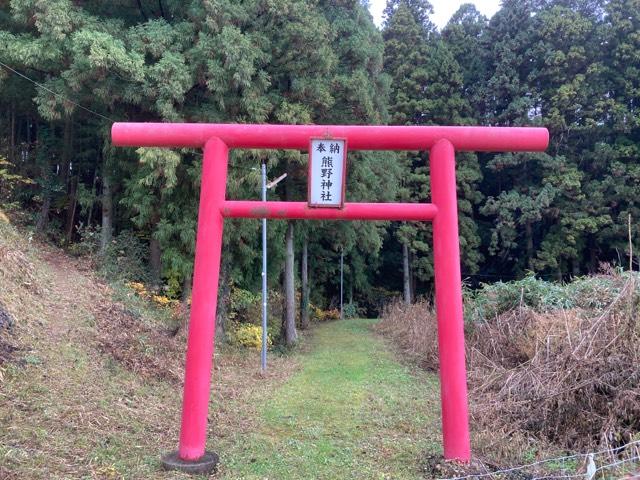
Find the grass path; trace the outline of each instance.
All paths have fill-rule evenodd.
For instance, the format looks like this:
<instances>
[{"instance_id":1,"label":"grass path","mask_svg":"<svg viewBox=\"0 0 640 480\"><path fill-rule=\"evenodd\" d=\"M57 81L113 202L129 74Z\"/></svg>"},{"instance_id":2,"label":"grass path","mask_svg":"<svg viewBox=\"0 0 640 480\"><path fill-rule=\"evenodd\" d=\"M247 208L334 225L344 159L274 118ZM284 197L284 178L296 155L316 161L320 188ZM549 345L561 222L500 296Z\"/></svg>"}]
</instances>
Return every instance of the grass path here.
<instances>
[{"instance_id":1,"label":"grass path","mask_svg":"<svg viewBox=\"0 0 640 480\"><path fill-rule=\"evenodd\" d=\"M415 374L398 362L381 340L371 330L372 320L347 320L323 325L314 330L310 351L300 354L301 369L286 382L260 399L256 398L260 418L251 432L217 445L224 463L220 478L319 479L351 478L356 479L403 479L422 478L419 467L421 455L440 451L438 386L433 376L423 373Z\"/></svg>"}]
</instances>

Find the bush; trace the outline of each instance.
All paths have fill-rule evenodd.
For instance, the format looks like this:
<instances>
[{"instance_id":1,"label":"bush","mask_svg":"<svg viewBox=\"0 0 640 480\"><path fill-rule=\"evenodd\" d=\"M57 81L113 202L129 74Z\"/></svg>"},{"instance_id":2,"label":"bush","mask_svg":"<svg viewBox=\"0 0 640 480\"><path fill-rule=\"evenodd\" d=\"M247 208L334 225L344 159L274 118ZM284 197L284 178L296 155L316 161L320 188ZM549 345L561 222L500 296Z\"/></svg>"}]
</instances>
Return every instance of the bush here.
<instances>
[{"instance_id":1,"label":"bush","mask_svg":"<svg viewBox=\"0 0 640 480\"><path fill-rule=\"evenodd\" d=\"M530 307L540 311L546 311L559 308L569 308L573 307L573 301L568 292L562 285L538 279L532 273L521 280L510 282L497 282L493 284L484 284L474 292L468 292L465 304L466 320L475 322L488 320L496 317L505 312L518 307Z\"/></svg>"},{"instance_id":2,"label":"bush","mask_svg":"<svg viewBox=\"0 0 640 480\"><path fill-rule=\"evenodd\" d=\"M521 280L509 282L497 282L493 284L483 284L480 289L473 291L465 290L465 317L468 322L484 322L495 318L504 313L517 308L528 307L540 313L562 309L585 308L601 310L607 307L620 293L629 274L624 272L610 270L603 274L580 277L567 284L561 284L538 279L532 273Z\"/></svg>"},{"instance_id":3,"label":"bush","mask_svg":"<svg viewBox=\"0 0 640 480\"><path fill-rule=\"evenodd\" d=\"M343 305L343 313L345 318L358 318L363 316L362 309L357 306L359 305L355 302L351 302Z\"/></svg>"},{"instance_id":4,"label":"bush","mask_svg":"<svg viewBox=\"0 0 640 480\"><path fill-rule=\"evenodd\" d=\"M466 339L470 409L477 439L486 439L488 454L517 462L522 451L541 448L557 448L573 450L616 448L640 436L640 348L640 276L636 273L612 273L582 278L567 285L555 284L528 277L520 281L487 285L465 299L467 314L473 320L467 324ZM409 357L425 368L436 370L438 361L435 311L429 303L421 302L408 306L398 302L388 306L377 328L394 340Z\"/></svg>"},{"instance_id":5,"label":"bush","mask_svg":"<svg viewBox=\"0 0 640 480\"><path fill-rule=\"evenodd\" d=\"M231 321L235 321L241 323L252 323L259 322L262 314L261 305L261 294L254 294L253 292L239 288L233 285L230 292L229 307L229 312L228 316Z\"/></svg>"},{"instance_id":6,"label":"bush","mask_svg":"<svg viewBox=\"0 0 640 480\"><path fill-rule=\"evenodd\" d=\"M148 246L137 237L133 232L125 230L116 236L107 247L104 255L99 258L99 272L110 281L136 281L146 283L149 279L149 275L146 261L149 257L149 253Z\"/></svg>"},{"instance_id":7,"label":"bush","mask_svg":"<svg viewBox=\"0 0 640 480\"><path fill-rule=\"evenodd\" d=\"M101 241L101 230L100 226L86 227L80 224L76 229L80 238L79 242L72 243L69 248L69 252L73 255L78 256L93 256L97 254L99 250Z\"/></svg>"},{"instance_id":8,"label":"bush","mask_svg":"<svg viewBox=\"0 0 640 480\"><path fill-rule=\"evenodd\" d=\"M340 320L340 313L338 309L323 310L320 308L310 303L309 308L312 321L313 320L323 322L321 321Z\"/></svg>"},{"instance_id":9,"label":"bush","mask_svg":"<svg viewBox=\"0 0 640 480\"><path fill-rule=\"evenodd\" d=\"M233 345L261 350L262 346L262 327L260 326L249 324L237 324L236 322L230 330L228 337L229 343ZM271 336L268 332L267 337L267 349L272 345L272 341Z\"/></svg>"}]
</instances>

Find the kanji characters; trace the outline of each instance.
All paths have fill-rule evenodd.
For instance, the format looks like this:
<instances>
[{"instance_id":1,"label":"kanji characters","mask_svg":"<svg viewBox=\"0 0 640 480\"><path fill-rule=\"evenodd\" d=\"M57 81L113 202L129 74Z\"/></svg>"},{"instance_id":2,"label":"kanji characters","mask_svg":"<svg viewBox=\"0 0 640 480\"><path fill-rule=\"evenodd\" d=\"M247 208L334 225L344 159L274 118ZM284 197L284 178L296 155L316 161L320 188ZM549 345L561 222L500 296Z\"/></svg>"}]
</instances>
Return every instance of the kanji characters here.
<instances>
[{"instance_id":1,"label":"kanji characters","mask_svg":"<svg viewBox=\"0 0 640 480\"><path fill-rule=\"evenodd\" d=\"M311 180L312 184L310 190L311 194L312 204L317 205L337 206L341 203L342 193L341 186L344 157L347 149L343 149L344 145L343 140L318 139L313 141L310 149L311 175Z\"/></svg>"},{"instance_id":2,"label":"kanji characters","mask_svg":"<svg viewBox=\"0 0 640 480\"><path fill-rule=\"evenodd\" d=\"M332 168L333 166L333 161L332 157L327 156L322 158L322 167L325 168Z\"/></svg>"}]
</instances>

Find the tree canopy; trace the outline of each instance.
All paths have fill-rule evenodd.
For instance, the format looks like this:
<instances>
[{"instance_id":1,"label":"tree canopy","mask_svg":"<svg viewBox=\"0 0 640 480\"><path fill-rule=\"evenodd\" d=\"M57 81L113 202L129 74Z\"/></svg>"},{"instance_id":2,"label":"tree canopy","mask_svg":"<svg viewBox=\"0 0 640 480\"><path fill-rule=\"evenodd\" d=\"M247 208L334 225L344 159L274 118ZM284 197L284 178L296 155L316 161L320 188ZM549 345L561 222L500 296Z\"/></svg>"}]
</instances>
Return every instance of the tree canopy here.
<instances>
[{"instance_id":1,"label":"tree canopy","mask_svg":"<svg viewBox=\"0 0 640 480\"><path fill-rule=\"evenodd\" d=\"M3 210L19 212L37 231L70 248L99 250L103 256L123 242L136 242L145 253L145 280L173 295L188 294L192 274L201 154L190 149L115 149L108 138L112 121L136 121L345 124L546 126L551 132L551 146L545 153L457 154L457 167L463 276L470 285L497 279L519 278L531 270L541 276L562 279L598 270L601 263L628 264L630 218L634 243L640 214L640 3L636 0L585 0L505 1L492 19L485 18L470 4L463 5L440 32L429 19L434 9L427 0L388 0L381 31L375 26L364 1L282 0L143 0L133 1L7 0L0 2L0 199ZM308 252L312 303L326 307L337 304L340 250L344 250L347 300L374 312L382 298L409 288L412 297L432 291L431 225L405 222L295 222L293 250ZM349 152L348 201L429 201L428 152ZM228 198L258 199L261 160L267 161L269 177L289 174L269 198L302 201L306 196L306 152L245 151L233 153L229 171ZM259 221L227 221L223 264L224 282L257 292L260 279ZM269 221L270 288L279 291L284 273L286 223Z\"/></svg>"}]
</instances>

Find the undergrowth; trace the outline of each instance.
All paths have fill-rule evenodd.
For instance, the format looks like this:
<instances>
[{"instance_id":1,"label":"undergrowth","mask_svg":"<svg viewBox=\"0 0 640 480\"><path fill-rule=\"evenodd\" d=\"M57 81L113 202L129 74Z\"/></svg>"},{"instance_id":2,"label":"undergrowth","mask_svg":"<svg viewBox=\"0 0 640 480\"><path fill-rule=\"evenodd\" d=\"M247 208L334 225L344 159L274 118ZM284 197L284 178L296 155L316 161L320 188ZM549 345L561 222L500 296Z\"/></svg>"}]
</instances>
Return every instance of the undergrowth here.
<instances>
[{"instance_id":1,"label":"undergrowth","mask_svg":"<svg viewBox=\"0 0 640 480\"><path fill-rule=\"evenodd\" d=\"M581 278L565 285L542 281L530 275L521 281L485 285L476 292L467 292L465 300L466 331L470 408L477 452L497 462L521 463L526 459L545 457L553 452L615 449L640 438L640 320L640 279L637 273L610 271L600 275ZM380 331L394 340L408 357L424 368L435 371L438 367L437 324L434 310L429 302L422 301L408 306L398 302L388 306L378 327Z\"/></svg>"}]
</instances>

